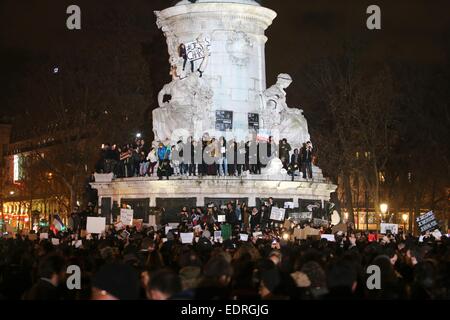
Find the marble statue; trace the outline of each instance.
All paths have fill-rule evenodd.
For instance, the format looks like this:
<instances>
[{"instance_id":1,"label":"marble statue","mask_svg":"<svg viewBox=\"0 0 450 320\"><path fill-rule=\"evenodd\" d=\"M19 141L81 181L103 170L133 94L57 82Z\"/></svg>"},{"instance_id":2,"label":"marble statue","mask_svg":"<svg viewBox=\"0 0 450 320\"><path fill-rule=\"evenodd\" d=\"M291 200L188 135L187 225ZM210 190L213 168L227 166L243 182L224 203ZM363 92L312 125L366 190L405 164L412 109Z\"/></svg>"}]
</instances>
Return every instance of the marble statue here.
<instances>
[{"instance_id":1,"label":"marble statue","mask_svg":"<svg viewBox=\"0 0 450 320\"><path fill-rule=\"evenodd\" d=\"M285 89L287 89L293 81L290 75L282 73L277 78L277 83L265 90L261 95L261 115L263 124L262 126L265 130L269 130L276 140L286 138L293 148L300 148L302 143L310 140L308 129L307 122L303 114L303 110L295 108L288 107L286 99L287 95Z\"/></svg>"},{"instance_id":2,"label":"marble statue","mask_svg":"<svg viewBox=\"0 0 450 320\"><path fill-rule=\"evenodd\" d=\"M165 85L158 95L158 101L159 107L153 111L153 129L156 142L169 140L172 144L181 139L185 140L197 131L200 132L204 122L211 121L212 92L207 81L202 78L196 73L190 73L187 77L182 79L173 74L171 82Z\"/></svg>"}]
</instances>

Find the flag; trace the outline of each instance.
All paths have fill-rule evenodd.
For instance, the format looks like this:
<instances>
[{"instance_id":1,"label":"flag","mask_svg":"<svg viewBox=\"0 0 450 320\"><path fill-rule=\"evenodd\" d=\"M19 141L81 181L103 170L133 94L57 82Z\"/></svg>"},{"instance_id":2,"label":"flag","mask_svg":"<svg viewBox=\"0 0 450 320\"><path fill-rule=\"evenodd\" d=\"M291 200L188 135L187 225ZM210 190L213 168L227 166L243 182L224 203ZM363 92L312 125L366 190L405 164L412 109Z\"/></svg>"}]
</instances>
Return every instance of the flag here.
<instances>
[{"instance_id":1,"label":"flag","mask_svg":"<svg viewBox=\"0 0 450 320\"><path fill-rule=\"evenodd\" d=\"M64 224L59 216L60 215L55 215L51 226L50 228L56 236L57 233L65 228Z\"/></svg>"}]
</instances>

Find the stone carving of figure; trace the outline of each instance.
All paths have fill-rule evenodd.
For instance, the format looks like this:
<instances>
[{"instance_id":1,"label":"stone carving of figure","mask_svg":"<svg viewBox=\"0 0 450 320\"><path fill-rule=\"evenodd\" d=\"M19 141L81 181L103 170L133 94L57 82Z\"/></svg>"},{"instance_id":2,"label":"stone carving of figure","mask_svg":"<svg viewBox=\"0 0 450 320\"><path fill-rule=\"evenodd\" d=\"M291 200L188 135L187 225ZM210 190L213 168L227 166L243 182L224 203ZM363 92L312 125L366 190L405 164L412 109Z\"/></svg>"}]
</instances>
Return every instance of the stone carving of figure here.
<instances>
[{"instance_id":1,"label":"stone carving of figure","mask_svg":"<svg viewBox=\"0 0 450 320\"><path fill-rule=\"evenodd\" d=\"M159 108L153 111L153 119L155 139L158 141L173 140L177 141L180 137L178 133L175 138L173 132L183 132L183 139L185 134L192 135L195 130L195 126L202 125L204 121L210 121L209 117L211 110L213 93L207 81L201 78L196 73L192 73L183 79L178 78L176 74L172 74L173 81L165 85L158 95L158 100Z\"/></svg>"},{"instance_id":2,"label":"stone carving of figure","mask_svg":"<svg viewBox=\"0 0 450 320\"><path fill-rule=\"evenodd\" d=\"M289 108L286 101L287 95L285 89L289 87L293 80L289 74L280 74L277 79L277 83L264 91L261 96L262 103L261 108L261 114L263 122L263 128L271 131L276 140L286 138L293 148L297 148L301 147L302 143L310 140L308 129L307 122L303 114L303 110L295 108Z\"/></svg>"}]
</instances>

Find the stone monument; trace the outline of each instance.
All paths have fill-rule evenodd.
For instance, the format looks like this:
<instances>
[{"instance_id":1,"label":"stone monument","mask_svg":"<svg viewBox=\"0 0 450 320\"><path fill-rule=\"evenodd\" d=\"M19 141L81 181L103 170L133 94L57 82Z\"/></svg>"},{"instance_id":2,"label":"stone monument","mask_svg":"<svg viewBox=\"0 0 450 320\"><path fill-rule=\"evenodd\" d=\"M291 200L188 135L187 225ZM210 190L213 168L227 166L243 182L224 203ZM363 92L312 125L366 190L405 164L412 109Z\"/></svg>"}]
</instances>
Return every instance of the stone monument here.
<instances>
[{"instance_id":1,"label":"stone monument","mask_svg":"<svg viewBox=\"0 0 450 320\"><path fill-rule=\"evenodd\" d=\"M163 87L158 96L158 107L153 112L154 143L161 142L175 144L180 140L186 140L191 136L198 140L206 134L217 139L222 136L228 140L247 141L250 135L264 137L272 136L274 141L286 138L294 150L310 139L306 120L301 109L288 106L286 90L294 80L286 73L279 74L276 83L266 88L265 45L268 39L264 33L278 15L272 10L264 7L254 0L198 0L194 2L183 0L172 7L156 12L157 24L166 37L169 56L168 71L172 80ZM256 199L272 196L297 202L301 200L327 201L336 188L325 179L319 167L313 167L313 181L298 179L291 182L279 159L274 158L263 171L262 175L224 178L214 177L175 177L168 181L157 181L154 177L119 179L92 183L93 187L98 190L100 199L107 197L120 203L122 198L149 199L149 207L158 206L158 199L171 199L195 198L195 204L202 207L208 199L222 198L227 199L246 198L249 205L256 205Z\"/></svg>"}]
</instances>

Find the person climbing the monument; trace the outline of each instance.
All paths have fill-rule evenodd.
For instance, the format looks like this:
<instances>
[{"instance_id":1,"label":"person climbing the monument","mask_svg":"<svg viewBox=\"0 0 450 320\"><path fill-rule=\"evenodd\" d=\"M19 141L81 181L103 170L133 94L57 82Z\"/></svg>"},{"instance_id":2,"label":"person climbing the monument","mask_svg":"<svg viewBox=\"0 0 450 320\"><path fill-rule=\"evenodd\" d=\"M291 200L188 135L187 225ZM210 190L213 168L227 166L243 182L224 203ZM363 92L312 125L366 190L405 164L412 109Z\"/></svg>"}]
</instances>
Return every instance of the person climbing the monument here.
<instances>
[{"instance_id":1,"label":"person climbing the monument","mask_svg":"<svg viewBox=\"0 0 450 320\"><path fill-rule=\"evenodd\" d=\"M186 65L189 59L188 56L185 44L181 43L178 49L179 53L179 58L180 56L183 60L183 71L185 71ZM192 61L190 61L191 71L193 74L194 70L194 62Z\"/></svg>"}]
</instances>

